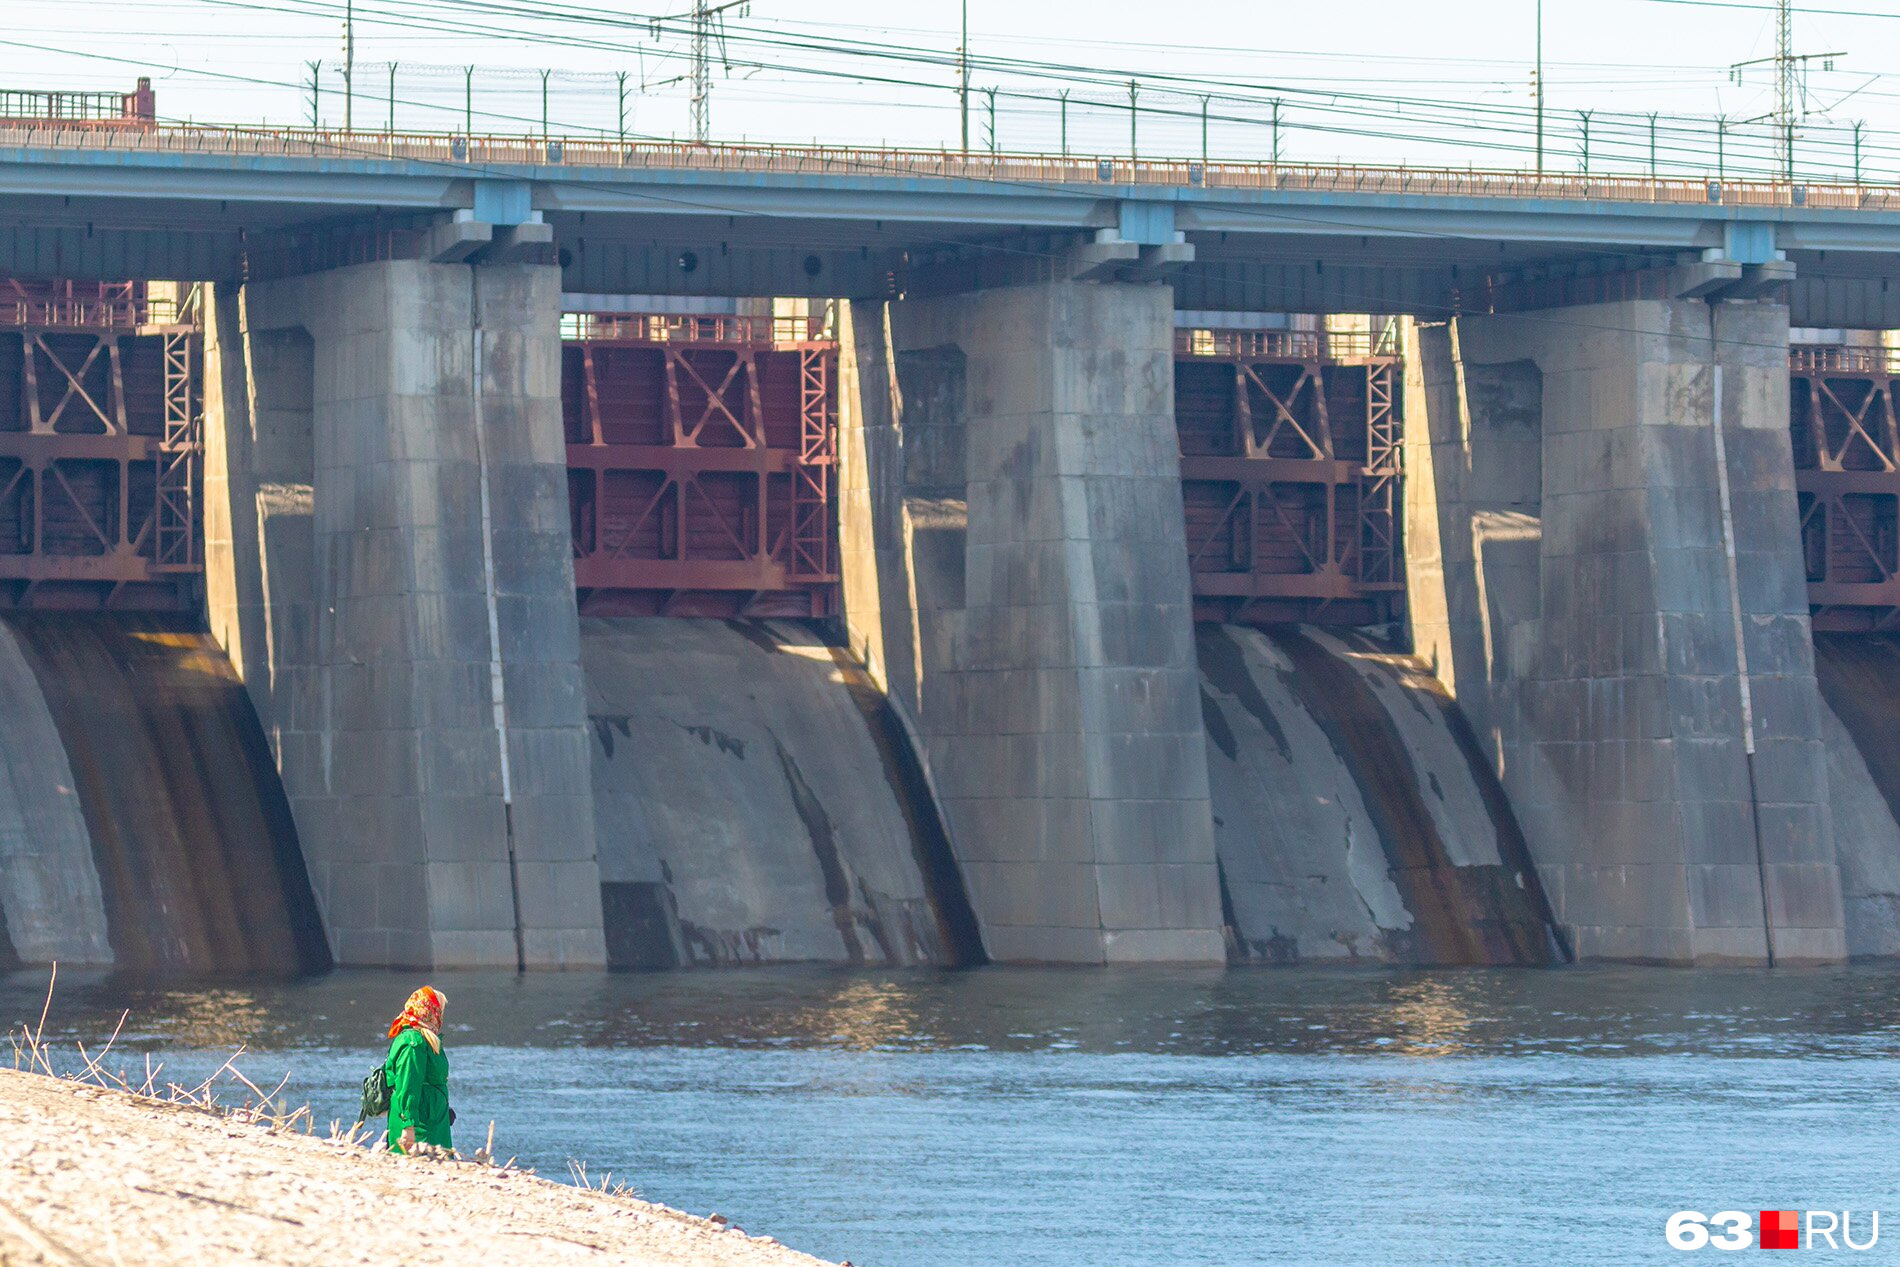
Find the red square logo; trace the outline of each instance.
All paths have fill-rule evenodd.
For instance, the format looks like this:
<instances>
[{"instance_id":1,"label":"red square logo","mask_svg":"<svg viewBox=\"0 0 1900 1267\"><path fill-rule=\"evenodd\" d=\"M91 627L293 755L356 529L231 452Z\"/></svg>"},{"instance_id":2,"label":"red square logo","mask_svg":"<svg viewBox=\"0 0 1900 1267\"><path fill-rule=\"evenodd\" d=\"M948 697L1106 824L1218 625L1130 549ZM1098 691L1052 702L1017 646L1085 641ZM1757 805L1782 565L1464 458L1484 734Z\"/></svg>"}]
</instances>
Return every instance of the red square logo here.
<instances>
[{"instance_id":1,"label":"red square logo","mask_svg":"<svg viewBox=\"0 0 1900 1267\"><path fill-rule=\"evenodd\" d=\"M1760 1214L1760 1246L1764 1249L1799 1249L1799 1212L1791 1210L1762 1210Z\"/></svg>"}]
</instances>

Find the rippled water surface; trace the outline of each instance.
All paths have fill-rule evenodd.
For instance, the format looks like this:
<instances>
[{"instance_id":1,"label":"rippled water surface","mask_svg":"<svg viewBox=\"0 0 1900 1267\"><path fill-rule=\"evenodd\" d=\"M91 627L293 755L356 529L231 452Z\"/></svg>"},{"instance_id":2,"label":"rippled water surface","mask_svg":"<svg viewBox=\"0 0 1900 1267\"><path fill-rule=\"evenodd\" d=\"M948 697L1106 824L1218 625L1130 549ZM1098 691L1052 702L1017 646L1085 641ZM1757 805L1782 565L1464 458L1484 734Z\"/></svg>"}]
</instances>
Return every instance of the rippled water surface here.
<instances>
[{"instance_id":1,"label":"rippled water surface","mask_svg":"<svg viewBox=\"0 0 1900 1267\"><path fill-rule=\"evenodd\" d=\"M809 970L525 977L444 972L431 979L448 994L452 1087L465 1147L496 1120L499 1151L563 1177L570 1157L629 1181L647 1197L701 1213L712 1211L821 1256L859 1264L1612 1263L1682 1260L1662 1239L1662 1221L1678 1208L1892 1210L1889 1248L1899 1257L1900 971L1864 968L1824 974L1574 970L1401 973L984 970L967 973L868 974ZM95 1048L130 1009L111 1062L202 1077L243 1044L242 1068L255 1082L290 1075L286 1094L326 1119L354 1116L357 1083L380 1054L381 1032L416 978L355 971L297 984L174 989L62 974L46 1033ZM44 976L0 978L0 1023L37 1018Z\"/></svg>"}]
</instances>

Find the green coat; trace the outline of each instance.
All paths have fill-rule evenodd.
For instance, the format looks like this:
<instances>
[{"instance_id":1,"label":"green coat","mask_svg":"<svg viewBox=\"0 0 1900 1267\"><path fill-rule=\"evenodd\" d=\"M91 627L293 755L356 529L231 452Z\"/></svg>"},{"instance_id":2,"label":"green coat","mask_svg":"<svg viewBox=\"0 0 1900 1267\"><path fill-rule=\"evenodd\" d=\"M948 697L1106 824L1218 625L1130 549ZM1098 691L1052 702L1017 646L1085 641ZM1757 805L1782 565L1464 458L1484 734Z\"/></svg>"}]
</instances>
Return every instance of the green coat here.
<instances>
[{"instance_id":1,"label":"green coat","mask_svg":"<svg viewBox=\"0 0 1900 1267\"><path fill-rule=\"evenodd\" d=\"M385 1068L390 1097L388 1143L392 1151L401 1151L399 1140L405 1128L413 1125L417 1141L452 1148L450 1111L447 1091L448 1063L445 1052L436 1052L419 1030L406 1027L392 1041Z\"/></svg>"}]
</instances>

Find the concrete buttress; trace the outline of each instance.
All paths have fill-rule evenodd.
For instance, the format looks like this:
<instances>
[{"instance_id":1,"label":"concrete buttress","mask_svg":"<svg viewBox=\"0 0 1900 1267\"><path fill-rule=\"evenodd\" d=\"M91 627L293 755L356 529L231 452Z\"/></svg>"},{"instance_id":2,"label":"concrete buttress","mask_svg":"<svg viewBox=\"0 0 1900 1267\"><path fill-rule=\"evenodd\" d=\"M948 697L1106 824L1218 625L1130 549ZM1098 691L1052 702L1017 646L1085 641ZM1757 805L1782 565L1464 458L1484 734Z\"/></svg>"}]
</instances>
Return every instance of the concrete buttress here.
<instances>
[{"instance_id":1,"label":"concrete buttress","mask_svg":"<svg viewBox=\"0 0 1900 1267\"><path fill-rule=\"evenodd\" d=\"M919 737L991 959L1054 962L1220 962L1224 953L1172 406L1172 296L1164 286L1054 282L957 295L849 305L842 338L840 530L847 625L852 645Z\"/></svg>"},{"instance_id":2,"label":"concrete buttress","mask_svg":"<svg viewBox=\"0 0 1900 1267\"><path fill-rule=\"evenodd\" d=\"M1788 431L1787 308L1776 303L1646 299L1416 326L1406 365L1407 574L1416 648L1458 698L1509 792L1563 932L1579 958L1687 963L1832 962L1845 957L1841 887L1829 818L1830 796Z\"/></svg>"},{"instance_id":3,"label":"concrete buttress","mask_svg":"<svg viewBox=\"0 0 1900 1267\"><path fill-rule=\"evenodd\" d=\"M547 266L389 261L218 290L210 306L207 370L206 549L210 623L249 687L277 758L338 963L410 966L595 966L605 962L559 398L558 273Z\"/></svg>"}]
</instances>

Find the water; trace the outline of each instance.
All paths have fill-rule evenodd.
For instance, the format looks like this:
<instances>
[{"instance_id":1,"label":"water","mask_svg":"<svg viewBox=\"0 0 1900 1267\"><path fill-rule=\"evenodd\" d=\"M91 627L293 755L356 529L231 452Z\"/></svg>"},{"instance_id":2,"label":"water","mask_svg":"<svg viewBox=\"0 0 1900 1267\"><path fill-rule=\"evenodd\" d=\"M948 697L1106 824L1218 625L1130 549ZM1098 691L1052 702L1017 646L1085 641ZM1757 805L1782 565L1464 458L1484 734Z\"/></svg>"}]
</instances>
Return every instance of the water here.
<instances>
[{"instance_id":1,"label":"water","mask_svg":"<svg viewBox=\"0 0 1900 1267\"><path fill-rule=\"evenodd\" d=\"M452 1085L464 1148L497 1119L499 1149L558 1177L576 1157L668 1204L733 1220L824 1257L866 1265L1085 1264L1676 1262L1661 1227L1677 1209L1841 1208L1899 1213L1892 1168L1900 1084L1900 970L1859 968L1827 973L1493 970L1364 973L1273 970L1202 972L1022 970L872 974L798 969L634 975L502 976L446 972L430 978L448 994ZM63 975L47 1034L97 1047L127 1007L132 1014L113 1052L142 1073L147 1052L181 1078L209 1073L240 1043L251 1079L291 1077L285 1094L327 1118L353 1116L357 1082L380 1055L382 1029L416 978L354 971L296 984L174 989ZM19 973L0 983L0 1019L37 1017L45 978Z\"/></svg>"}]
</instances>

